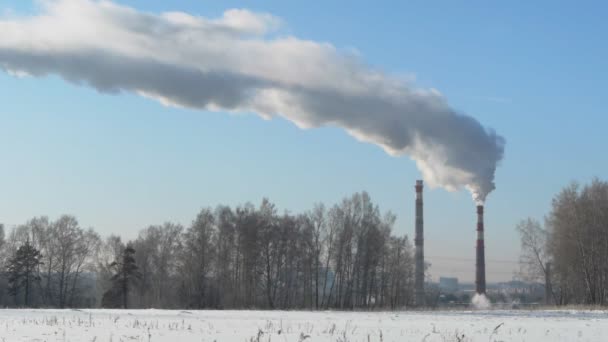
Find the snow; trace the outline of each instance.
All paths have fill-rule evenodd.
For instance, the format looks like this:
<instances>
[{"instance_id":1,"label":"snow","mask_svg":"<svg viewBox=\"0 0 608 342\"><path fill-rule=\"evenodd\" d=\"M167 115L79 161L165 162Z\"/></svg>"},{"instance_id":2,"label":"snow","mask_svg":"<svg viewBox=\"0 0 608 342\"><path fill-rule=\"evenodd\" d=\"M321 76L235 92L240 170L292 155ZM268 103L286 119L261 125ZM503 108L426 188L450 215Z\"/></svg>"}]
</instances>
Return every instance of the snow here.
<instances>
[{"instance_id":1,"label":"snow","mask_svg":"<svg viewBox=\"0 0 608 342\"><path fill-rule=\"evenodd\" d=\"M281 311L205 311L129 310L23 310L5 309L0 311L0 341L31 341L156 342L166 341L175 342L228 342L275 341L279 342L328 341L336 342L415 341L482 341L486 342L529 341L539 342L552 341L608 341L608 311L524 311L502 310L471 311L395 312L327 312Z\"/></svg>"}]
</instances>

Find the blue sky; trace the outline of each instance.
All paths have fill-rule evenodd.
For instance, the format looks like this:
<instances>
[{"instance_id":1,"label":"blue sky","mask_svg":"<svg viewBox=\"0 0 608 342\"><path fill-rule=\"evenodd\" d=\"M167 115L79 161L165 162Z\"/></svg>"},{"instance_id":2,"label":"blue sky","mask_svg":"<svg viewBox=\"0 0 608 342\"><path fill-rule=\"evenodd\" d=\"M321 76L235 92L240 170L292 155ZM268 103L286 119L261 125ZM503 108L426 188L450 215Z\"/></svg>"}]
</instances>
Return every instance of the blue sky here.
<instances>
[{"instance_id":1,"label":"blue sky","mask_svg":"<svg viewBox=\"0 0 608 342\"><path fill-rule=\"evenodd\" d=\"M201 207L259 201L266 196L286 210L302 212L318 201L331 204L357 191L367 190L383 210L392 210L398 217L395 232L413 234L414 181L421 175L409 157L393 158L376 146L359 142L337 128L302 130L282 119L265 121L254 115L213 113L167 107L132 94L109 95L65 82L58 77L16 78L0 72L2 104L0 111L0 222L17 225L36 215L55 217L66 212L77 216L83 226L93 226L103 234L117 233L130 238L147 225L173 220L188 225ZM604 130L608 123L602 95L608 87L606 5L565 5L552 2L506 3L468 2L466 6L448 2L356 2L214 1L122 1L118 3L153 13L176 10L217 18L228 8L244 8L271 13L285 21L283 32L304 39L327 42L343 50L356 49L365 62L390 74L416 78L416 86L439 89L454 109L471 115L506 138L505 156L496 173L496 190L489 195L486 207L486 239L489 281L509 279L520 251L514 224L528 216L540 219L549 211L551 198L570 181L588 182L594 175L604 179L608 173ZM455 275L469 281L473 273L475 209L469 193L425 188L425 231L426 253L433 265L431 275ZM11 0L0 3L0 8L28 14L35 7L31 2Z\"/></svg>"}]
</instances>

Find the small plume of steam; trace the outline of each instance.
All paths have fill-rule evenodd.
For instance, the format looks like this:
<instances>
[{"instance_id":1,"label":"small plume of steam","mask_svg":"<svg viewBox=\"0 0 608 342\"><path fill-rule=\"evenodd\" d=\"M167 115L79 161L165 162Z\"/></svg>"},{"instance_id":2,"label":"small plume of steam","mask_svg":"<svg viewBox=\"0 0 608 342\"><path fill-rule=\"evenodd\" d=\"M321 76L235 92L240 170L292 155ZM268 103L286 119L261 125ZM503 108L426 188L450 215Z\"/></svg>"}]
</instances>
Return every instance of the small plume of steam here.
<instances>
[{"instance_id":1,"label":"small plume of steam","mask_svg":"<svg viewBox=\"0 0 608 342\"><path fill-rule=\"evenodd\" d=\"M485 294L480 294L476 293L473 297L471 301L472 306L476 309L479 310L485 310L490 309L492 305L490 301Z\"/></svg>"},{"instance_id":2,"label":"small plume of steam","mask_svg":"<svg viewBox=\"0 0 608 342\"><path fill-rule=\"evenodd\" d=\"M413 88L411 84L366 65L359 56L340 51L330 44L281 35L282 20L271 15L240 9L227 10L220 18L206 18L180 12L154 14L146 13L108 1L80 0L44 0L39 14L27 17L15 16L0 18L0 68L14 75L38 77L54 74L76 84L90 86L104 93L130 92L154 99L166 105L214 111L255 113L265 119L281 117L303 128L330 126L340 127L356 139L379 146L392 156L407 155L413 159L428 185L454 191L467 188L479 205L494 188L495 169L503 156L505 140L492 130L486 128L473 118L453 109L438 91Z\"/></svg>"}]
</instances>

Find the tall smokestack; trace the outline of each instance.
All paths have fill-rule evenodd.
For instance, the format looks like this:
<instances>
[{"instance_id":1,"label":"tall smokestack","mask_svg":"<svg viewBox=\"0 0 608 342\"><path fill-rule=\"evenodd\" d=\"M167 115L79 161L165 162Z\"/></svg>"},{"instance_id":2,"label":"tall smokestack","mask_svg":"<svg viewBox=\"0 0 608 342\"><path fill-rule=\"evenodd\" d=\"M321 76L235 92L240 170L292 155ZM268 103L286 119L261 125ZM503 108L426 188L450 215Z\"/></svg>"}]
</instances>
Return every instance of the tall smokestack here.
<instances>
[{"instance_id":1,"label":"tall smokestack","mask_svg":"<svg viewBox=\"0 0 608 342\"><path fill-rule=\"evenodd\" d=\"M415 302L416 306L425 306L424 281L424 260L423 225L423 197L422 193L423 189L423 180L417 180L415 188L416 190L415 235Z\"/></svg>"},{"instance_id":2,"label":"tall smokestack","mask_svg":"<svg viewBox=\"0 0 608 342\"><path fill-rule=\"evenodd\" d=\"M485 267L485 257L484 234L484 205L477 205L477 214L478 218L477 227L477 236L476 259L476 293L481 294L485 294L486 290Z\"/></svg>"}]
</instances>

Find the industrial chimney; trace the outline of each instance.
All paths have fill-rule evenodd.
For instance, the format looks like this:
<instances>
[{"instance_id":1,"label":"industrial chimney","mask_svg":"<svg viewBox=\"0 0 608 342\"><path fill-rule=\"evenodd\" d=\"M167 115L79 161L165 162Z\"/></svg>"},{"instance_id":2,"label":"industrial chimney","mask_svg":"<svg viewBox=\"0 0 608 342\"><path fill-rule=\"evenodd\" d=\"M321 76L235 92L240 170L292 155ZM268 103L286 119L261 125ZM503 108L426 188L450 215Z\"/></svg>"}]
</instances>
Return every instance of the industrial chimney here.
<instances>
[{"instance_id":1,"label":"industrial chimney","mask_svg":"<svg viewBox=\"0 0 608 342\"><path fill-rule=\"evenodd\" d=\"M423 181L417 179L415 189L416 189L415 218L415 304L420 307L425 305L424 280L424 262L423 229L423 198L422 194L423 188Z\"/></svg>"},{"instance_id":2,"label":"industrial chimney","mask_svg":"<svg viewBox=\"0 0 608 342\"><path fill-rule=\"evenodd\" d=\"M476 259L476 294L485 294L486 290L485 267L484 225L483 219L484 213L484 206L478 204L477 209L477 214L478 218L477 227L477 236Z\"/></svg>"}]
</instances>

